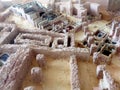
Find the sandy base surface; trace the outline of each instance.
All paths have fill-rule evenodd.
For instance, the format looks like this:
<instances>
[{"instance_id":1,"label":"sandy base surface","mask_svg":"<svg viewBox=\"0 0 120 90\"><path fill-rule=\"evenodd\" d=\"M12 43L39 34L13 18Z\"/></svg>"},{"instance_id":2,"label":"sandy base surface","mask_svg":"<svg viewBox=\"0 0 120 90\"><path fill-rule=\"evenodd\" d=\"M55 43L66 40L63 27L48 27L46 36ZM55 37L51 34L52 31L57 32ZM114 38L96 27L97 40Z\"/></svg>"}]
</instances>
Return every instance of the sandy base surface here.
<instances>
[{"instance_id":1,"label":"sandy base surface","mask_svg":"<svg viewBox=\"0 0 120 90\"><path fill-rule=\"evenodd\" d=\"M120 83L120 58L118 56L114 56L112 60L112 64L111 65L107 65L107 69L110 73L113 78L114 79L116 79L114 80Z\"/></svg>"},{"instance_id":2,"label":"sandy base surface","mask_svg":"<svg viewBox=\"0 0 120 90\"><path fill-rule=\"evenodd\" d=\"M78 60L79 74L80 82L80 86L81 90L93 90L93 86L94 87L98 86L98 82L99 83L97 78L96 77L96 65L91 62L93 61L87 62L83 62L85 61Z\"/></svg>"},{"instance_id":3,"label":"sandy base surface","mask_svg":"<svg viewBox=\"0 0 120 90\"><path fill-rule=\"evenodd\" d=\"M70 75L69 64L69 60L68 58L62 59L57 59L47 58L47 66L46 70L44 67L43 72L43 83L41 84L37 84L32 82L30 75L30 70L29 72L25 79L23 83L22 90L23 90L24 87L30 86L34 86L38 89L36 90L69 90L71 89L70 82ZM38 66L36 62L35 61L34 59L31 67L31 68L34 67Z\"/></svg>"},{"instance_id":4,"label":"sandy base surface","mask_svg":"<svg viewBox=\"0 0 120 90\"><path fill-rule=\"evenodd\" d=\"M83 41L84 40L84 36L85 36L83 31L82 30L76 33L75 34L75 41L79 42L77 41Z\"/></svg>"},{"instance_id":5,"label":"sandy base surface","mask_svg":"<svg viewBox=\"0 0 120 90\"><path fill-rule=\"evenodd\" d=\"M55 60L54 58L54 60L50 58L47 62L47 69L42 72L44 72L44 76L45 78L43 90L70 90L71 86L70 88L70 73L69 66L70 68L69 63L69 59L57 59Z\"/></svg>"}]
</instances>

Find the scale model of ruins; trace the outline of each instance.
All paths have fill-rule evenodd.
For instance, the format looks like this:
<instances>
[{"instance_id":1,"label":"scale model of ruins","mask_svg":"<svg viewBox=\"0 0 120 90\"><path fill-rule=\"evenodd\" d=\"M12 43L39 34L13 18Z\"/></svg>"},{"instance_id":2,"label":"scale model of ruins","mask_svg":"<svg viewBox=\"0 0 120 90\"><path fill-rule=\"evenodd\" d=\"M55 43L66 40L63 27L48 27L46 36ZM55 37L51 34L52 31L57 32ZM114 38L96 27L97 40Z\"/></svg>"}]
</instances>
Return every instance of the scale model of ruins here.
<instances>
[{"instance_id":1,"label":"scale model of ruins","mask_svg":"<svg viewBox=\"0 0 120 90\"><path fill-rule=\"evenodd\" d=\"M49 0L47 7L45 7L38 1L33 1L22 4L15 4L11 6L4 11L0 13L0 90L120 90L120 55L120 17L119 8L120 1L107 0L104 2L101 0L98 1L96 0Z\"/></svg>"}]
</instances>

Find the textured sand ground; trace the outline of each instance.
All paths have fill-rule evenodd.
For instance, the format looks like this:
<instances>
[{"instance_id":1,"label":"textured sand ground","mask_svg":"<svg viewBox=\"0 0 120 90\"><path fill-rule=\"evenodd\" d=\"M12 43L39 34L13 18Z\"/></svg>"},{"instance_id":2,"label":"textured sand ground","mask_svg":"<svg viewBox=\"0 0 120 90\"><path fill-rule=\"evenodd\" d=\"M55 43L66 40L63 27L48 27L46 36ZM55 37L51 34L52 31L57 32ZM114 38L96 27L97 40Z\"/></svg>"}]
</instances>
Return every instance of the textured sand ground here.
<instances>
[{"instance_id":1,"label":"textured sand ground","mask_svg":"<svg viewBox=\"0 0 120 90\"><path fill-rule=\"evenodd\" d=\"M70 85L70 77L69 62L69 58L59 59L53 59L48 57L47 60L47 62L46 66L47 64L47 69L43 69L43 83L41 84L37 84L32 82L30 75L30 70L27 76L26 77L26 78L23 83L23 87L22 90L23 90L23 88L31 85L36 87L37 89L38 90L70 90L71 86ZM38 66L35 60L33 58L33 62L31 68L34 67Z\"/></svg>"},{"instance_id":2,"label":"textured sand ground","mask_svg":"<svg viewBox=\"0 0 120 90\"><path fill-rule=\"evenodd\" d=\"M86 62L79 60L78 60L79 74L81 90L93 90L93 87L98 86L98 81L96 77L96 65L94 64L90 61L91 62Z\"/></svg>"}]
</instances>

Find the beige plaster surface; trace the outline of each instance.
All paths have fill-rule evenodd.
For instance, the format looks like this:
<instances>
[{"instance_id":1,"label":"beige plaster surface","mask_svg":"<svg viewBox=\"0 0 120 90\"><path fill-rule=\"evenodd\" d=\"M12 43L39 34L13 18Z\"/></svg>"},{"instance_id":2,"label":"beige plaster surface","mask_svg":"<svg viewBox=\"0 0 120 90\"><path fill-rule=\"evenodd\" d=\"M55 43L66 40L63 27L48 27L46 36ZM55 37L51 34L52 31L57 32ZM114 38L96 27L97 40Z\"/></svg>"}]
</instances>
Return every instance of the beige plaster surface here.
<instances>
[{"instance_id":1,"label":"beige plaster surface","mask_svg":"<svg viewBox=\"0 0 120 90\"><path fill-rule=\"evenodd\" d=\"M88 62L80 60L78 60L79 73L80 85L81 90L93 90L93 86L94 87L98 86L99 81L98 80L96 77L96 65L92 63L92 60L91 60Z\"/></svg>"},{"instance_id":2,"label":"beige plaster surface","mask_svg":"<svg viewBox=\"0 0 120 90\"><path fill-rule=\"evenodd\" d=\"M43 70L43 82L40 84L33 83L33 81L31 79L30 70L29 72L25 79L23 83L23 87L22 90L23 90L24 87L31 86L36 86L34 87L38 90L69 90L71 89L70 82L70 73L69 66L70 68L69 63L69 58L54 59L47 57L47 59L46 68L41 69ZM38 64L37 64L35 59L34 58L32 64L31 68L34 67L38 66Z\"/></svg>"},{"instance_id":3,"label":"beige plaster surface","mask_svg":"<svg viewBox=\"0 0 120 90\"><path fill-rule=\"evenodd\" d=\"M112 64L111 65L107 65L107 69L110 73L113 79L118 82L120 83L120 56L115 56L117 55L113 56L112 60Z\"/></svg>"}]
</instances>

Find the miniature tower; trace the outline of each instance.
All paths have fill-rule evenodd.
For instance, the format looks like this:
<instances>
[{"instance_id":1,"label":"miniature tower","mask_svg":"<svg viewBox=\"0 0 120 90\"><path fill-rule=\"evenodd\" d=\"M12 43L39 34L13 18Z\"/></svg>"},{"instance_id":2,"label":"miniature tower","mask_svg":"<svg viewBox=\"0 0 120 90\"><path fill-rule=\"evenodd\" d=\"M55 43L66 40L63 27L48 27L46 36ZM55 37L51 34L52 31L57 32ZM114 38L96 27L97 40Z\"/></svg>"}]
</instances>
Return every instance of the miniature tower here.
<instances>
[{"instance_id":1,"label":"miniature tower","mask_svg":"<svg viewBox=\"0 0 120 90\"><path fill-rule=\"evenodd\" d=\"M112 23L112 27L110 32L110 36L113 36L115 32L115 28L118 26L118 22L114 20Z\"/></svg>"},{"instance_id":2,"label":"miniature tower","mask_svg":"<svg viewBox=\"0 0 120 90\"><path fill-rule=\"evenodd\" d=\"M88 38L88 45L90 48L91 44L95 43L94 42L94 38L95 37L91 36L89 37Z\"/></svg>"},{"instance_id":3,"label":"miniature tower","mask_svg":"<svg viewBox=\"0 0 120 90\"><path fill-rule=\"evenodd\" d=\"M117 41L116 42L119 40L120 32L120 27L116 27L115 32L113 37L113 41Z\"/></svg>"},{"instance_id":4,"label":"miniature tower","mask_svg":"<svg viewBox=\"0 0 120 90\"><path fill-rule=\"evenodd\" d=\"M84 33L85 36L88 31L89 33L89 29L88 26L85 26L83 27Z\"/></svg>"},{"instance_id":5,"label":"miniature tower","mask_svg":"<svg viewBox=\"0 0 120 90\"><path fill-rule=\"evenodd\" d=\"M90 55L93 55L94 52L97 52L97 47L98 49L97 45L93 44L91 44L90 49Z\"/></svg>"}]
</instances>

